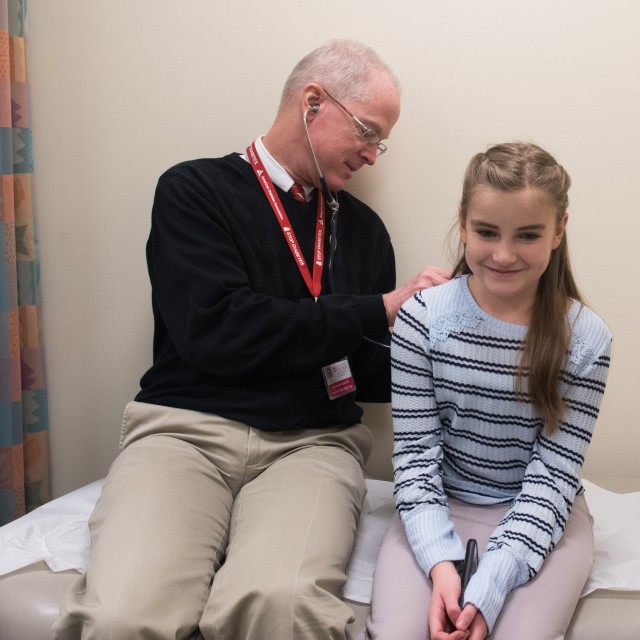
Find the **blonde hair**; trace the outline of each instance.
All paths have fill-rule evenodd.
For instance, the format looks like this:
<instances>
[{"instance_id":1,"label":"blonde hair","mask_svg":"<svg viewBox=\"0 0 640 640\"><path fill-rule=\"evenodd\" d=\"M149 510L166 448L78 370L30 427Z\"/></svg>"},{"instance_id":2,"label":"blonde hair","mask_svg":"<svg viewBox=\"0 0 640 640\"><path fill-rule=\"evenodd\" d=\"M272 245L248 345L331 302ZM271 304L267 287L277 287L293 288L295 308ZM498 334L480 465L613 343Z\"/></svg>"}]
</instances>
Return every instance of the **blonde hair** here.
<instances>
[{"instance_id":1,"label":"blonde hair","mask_svg":"<svg viewBox=\"0 0 640 640\"><path fill-rule=\"evenodd\" d=\"M567 318L567 310L571 299L583 302L571 270L566 233L564 233L559 246L552 252L549 264L539 281L530 322L516 375L515 390L520 400L529 400L537 410L549 434L558 430L565 408L559 386L571 339L571 330ZM508 143L494 146L472 158L465 172L460 210L460 220L466 219L470 202L476 189L486 186L508 192L531 188L539 190L554 208L556 225L560 225L568 207L568 191L572 182L564 168L547 152L537 145L526 143ZM454 275L471 273L464 256L464 247L460 246L458 262L454 268Z\"/></svg>"}]
</instances>

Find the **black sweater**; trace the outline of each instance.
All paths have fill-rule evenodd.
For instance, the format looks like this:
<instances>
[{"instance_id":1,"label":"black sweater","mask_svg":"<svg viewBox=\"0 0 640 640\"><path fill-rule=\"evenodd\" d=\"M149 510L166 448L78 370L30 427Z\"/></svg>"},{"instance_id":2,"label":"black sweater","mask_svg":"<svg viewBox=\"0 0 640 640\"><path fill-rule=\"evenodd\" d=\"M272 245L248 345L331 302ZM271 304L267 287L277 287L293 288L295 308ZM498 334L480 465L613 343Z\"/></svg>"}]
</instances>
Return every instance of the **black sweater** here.
<instances>
[{"instance_id":1,"label":"black sweater","mask_svg":"<svg viewBox=\"0 0 640 640\"><path fill-rule=\"evenodd\" d=\"M381 294L395 288L394 254L388 234L378 215L346 191L339 194L338 245L334 262L334 294L330 289L328 263L328 232L321 295L316 303L308 291L273 212L249 164L236 153L217 159L202 159L179 164L161 176L156 191L147 250L154 319L153 365L142 378L138 401L213 413L270 431L353 424L363 415L355 401L385 402L390 400L389 350L362 340L363 335L388 343L387 321ZM306 260L312 266L317 200L302 204L276 187ZM358 392L332 401L328 398L321 372L323 366L337 361L348 354Z\"/></svg>"}]
</instances>

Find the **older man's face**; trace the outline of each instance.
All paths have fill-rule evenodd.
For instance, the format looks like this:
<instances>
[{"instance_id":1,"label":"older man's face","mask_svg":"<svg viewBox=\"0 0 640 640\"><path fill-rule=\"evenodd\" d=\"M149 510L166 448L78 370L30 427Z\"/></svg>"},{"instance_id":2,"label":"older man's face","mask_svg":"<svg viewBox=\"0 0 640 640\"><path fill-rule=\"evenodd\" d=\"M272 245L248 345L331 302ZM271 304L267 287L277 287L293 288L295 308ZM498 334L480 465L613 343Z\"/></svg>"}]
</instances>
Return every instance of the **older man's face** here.
<instances>
[{"instance_id":1,"label":"older man's face","mask_svg":"<svg viewBox=\"0 0 640 640\"><path fill-rule=\"evenodd\" d=\"M340 191L353 174L366 164L373 165L376 161L378 151L376 145L371 145L361 138L359 127L349 114L337 102L327 95L321 106L321 110L314 119L309 131L316 155L328 185L332 191ZM342 102L343 106L354 115L367 127L375 132L381 141L388 137L400 114L400 102L398 94L390 80L383 78L374 84L370 99L366 102Z\"/></svg>"}]
</instances>

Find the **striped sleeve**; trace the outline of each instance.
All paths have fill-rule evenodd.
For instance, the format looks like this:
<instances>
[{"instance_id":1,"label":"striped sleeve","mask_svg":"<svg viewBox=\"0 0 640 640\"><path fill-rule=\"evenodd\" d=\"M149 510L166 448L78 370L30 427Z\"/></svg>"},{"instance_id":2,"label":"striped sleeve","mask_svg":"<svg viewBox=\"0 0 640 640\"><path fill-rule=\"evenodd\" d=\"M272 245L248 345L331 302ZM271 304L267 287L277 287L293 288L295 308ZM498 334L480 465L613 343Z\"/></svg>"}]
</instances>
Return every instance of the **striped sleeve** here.
<instances>
[{"instance_id":1,"label":"striped sleeve","mask_svg":"<svg viewBox=\"0 0 640 640\"><path fill-rule=\"evenodd\" d=\"M429 330L425 317L425 303L419 295L406 303L400 310L394 327L391 350L392 370L392 414L394 426L394 446L393 461L395 480L395 503L416 559L427 576L432 567L443 560L455 560L464 558L464 548L450 521L446 495L443 489L441 470L443 451L442 430L434 394L431 364L429 356Z\"/></svg>"}]
</instances>

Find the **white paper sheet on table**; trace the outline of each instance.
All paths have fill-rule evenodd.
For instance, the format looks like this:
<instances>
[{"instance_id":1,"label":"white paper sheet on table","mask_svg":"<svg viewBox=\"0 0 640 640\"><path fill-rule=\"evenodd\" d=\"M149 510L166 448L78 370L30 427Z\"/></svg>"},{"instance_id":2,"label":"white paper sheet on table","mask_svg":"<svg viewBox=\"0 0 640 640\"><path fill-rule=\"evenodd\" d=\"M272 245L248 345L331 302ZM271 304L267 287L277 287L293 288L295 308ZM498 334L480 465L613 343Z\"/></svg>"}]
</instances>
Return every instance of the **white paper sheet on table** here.
<instances>
[{"instance_id":1,"label":"white paper sheet on table","mask_svg":"<svg viewBox=\"0 0 640 640\"><path fill-rule=\"evenodd\" d=\"M342 590L342 596L356 602L369 603L371 599L371 595L375 565L382 541L395 510L393 499L393 482L383 481L367 479L367 492L352 554L347 569L347 580Z\"/></svg>"},{"instance_id":2,"label":"white paper sheet on table","mask_svg":"<svg viewBox=\"0 0 640 640\"><path fill-rule=\"evenodd\" d=\"M89 554L90 542L87 521L102 488L102 479L57 499L5 526L0 528L0 576L43 560L53 572L74 569L81 572L85 570ZM637 542L640 532L640 493L616 494L584 480L588 504L594 517L595 557L593 569L583 591L583 596L597 589L640 590L640 546ZM343 597L362 603L370 602L373 574L379 549L394 511L391 482L367 480L368 491L351 559L347 568L347 581L343 589Z\"/></svg>"},{"instance_id":3,"label":"white paper sheet on table","mask_svg":"<svg viewBox=\"0 0 640 640\"><path fill-rule=\"evenodd\" d=\"M104 480L99 480L52 501L44 505L15 521L0 528L0 576L42 560L55 572L72 569L84 572L89 557L90 541L87 521L100 494Z\"/></svg>"},{"instance_id":4,"label":"white paper sheet on table","mask_svg":"<svg viewBox=\"0 0 640 640\"><path fill-rule=\"evenodd\" d=\"M640 546L638 542L640 535L640 492L621 494L608 491L584 479L583 481L587 503L594 518L594 533L595 551L594 564L588 580L583 590L582 597L598 589L640 590Z\"/></svg>"}]
</instances>

